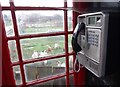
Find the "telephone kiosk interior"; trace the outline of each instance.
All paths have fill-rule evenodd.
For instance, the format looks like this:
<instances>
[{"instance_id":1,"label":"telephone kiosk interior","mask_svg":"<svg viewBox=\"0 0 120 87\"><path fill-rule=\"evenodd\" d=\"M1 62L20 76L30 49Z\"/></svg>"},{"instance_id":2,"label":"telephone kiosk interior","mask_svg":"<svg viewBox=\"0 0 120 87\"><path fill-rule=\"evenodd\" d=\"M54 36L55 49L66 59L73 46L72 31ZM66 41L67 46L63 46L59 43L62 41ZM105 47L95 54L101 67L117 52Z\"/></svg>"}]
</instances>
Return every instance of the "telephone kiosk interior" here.
<instances>
[{"instance_id":1,"label":"telephone kiosk interior","mask_svg":"<svg viewBox=\"0 0 120 87\"><path fill-rule=\"evenodd\" d=\"M96 13L91 13L83 14L78 16L78 23L74 31L72 39L72 45L73 49L75 52L77 56L76 56L80 64L81 64L87 69L91 72L98 77L102 77L111 74L111 73L119 71L119 63L118 59L120 56L119 57L120 41L120 12L94 12Z\"/></svg>"}]
</instances>

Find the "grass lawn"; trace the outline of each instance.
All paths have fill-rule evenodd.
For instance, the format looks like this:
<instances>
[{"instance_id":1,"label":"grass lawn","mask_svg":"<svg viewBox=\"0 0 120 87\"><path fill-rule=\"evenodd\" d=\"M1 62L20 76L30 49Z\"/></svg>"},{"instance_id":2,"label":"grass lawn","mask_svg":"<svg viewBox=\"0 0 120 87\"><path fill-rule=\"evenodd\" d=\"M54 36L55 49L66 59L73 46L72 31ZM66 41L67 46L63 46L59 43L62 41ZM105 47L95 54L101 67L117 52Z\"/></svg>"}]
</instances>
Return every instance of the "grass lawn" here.
<instances>
[{"instance_id":1,"label":"grass lawn","mask_svg":"<svg viewBox=\"0 0 120 87\"><path fill-rule=\"evenodd\" d=\"M33 55L34 51L39 52L39 53L44 51L48 49L48 47L49 45L52 49L52 51L47 54L53 56L55 55L62 54L66 53L65 52L65 48L64 43L65 45L65 39L64 35L61 35L57 36L44 37L34 38L22 39L20 40L21 46L23 59L26 59L24 60L32 58L32 53ZM55 31L52 32L57 32L57 30L60 30L60 28L56 28L56 31L55 29L49 28L39 28L41 29L37 28L26 28L25 31L25 33L39 33L43 32L45 33L47 31L52 30L50 29L55 30ZM68 42L69 42L68 44L70 47L71 43L71 36L73 35L69 35L68 38ZM57 48L56 50L55 47L56 42L59 46L58 50ZM62 62L63 62L64 58L60 59L62 58L58 59ZM52 62L49 62L50 65L55 63ZM69 48L69 52L71 51ZM63 30L62 28L61 30ZM14 52L13 53L14 55Z\"/></svg>"},{"instance_id":2,"label":"grass lawn","mask_svg":"<svg viewBox=\"0 0 120 87\"><path fill-rule=\"evenodd\" d=\"M44 33L55 32L64 31L63 27L31 27L29 28L25 28L24 30L20 31L20 34L33 34L40 33ZM24 32L25 33L23 33L23 32Z\"/></svg>"},{"instance_id":3,"label":"grass lawn","mask_svg":"<svg viewBox=\"0 0 120 87\"><path fill-rule=\"evenodd\" d=\"M24 59L31 58L32 55L34 51L42 52L43 51L48 49L48 45L47 47L48 44L51 48L53 48L52 52L48 53L51 55L55 55L64 53L64 35L59 35L61 36L53 36L47 37L33 38L29 39L31 38L27 39L23 39L19 42L21 42L23 57ZM41 29L37 28L28 28L24 30L26 31L24 32L28 33L32 33L45 32L49 31L49 30L53 28L39 28ZM58 49L54 49L54 46L56 42L58 44L60 48ZM61 28L57 28L56 31L59 29Z\"/></svg>"}]
</instances>

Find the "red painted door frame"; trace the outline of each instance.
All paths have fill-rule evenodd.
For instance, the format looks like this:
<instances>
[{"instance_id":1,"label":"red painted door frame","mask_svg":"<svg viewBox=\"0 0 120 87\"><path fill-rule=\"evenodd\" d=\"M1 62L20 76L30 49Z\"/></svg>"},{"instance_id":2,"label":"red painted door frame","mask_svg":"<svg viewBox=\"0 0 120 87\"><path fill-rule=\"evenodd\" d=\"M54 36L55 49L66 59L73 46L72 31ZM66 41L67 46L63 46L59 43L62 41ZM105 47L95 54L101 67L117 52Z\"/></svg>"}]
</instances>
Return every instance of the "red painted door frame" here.
<instances>
[{"instance_id":1,"label":"red painted door frame","mask_svg":"<svg viewBox=\"0 0 120 87\"><path fill-rule=\"evenodd\" d=\"M9 56L10 58L10 54L9 53L7 40L8 40L6 36L5 29L3 21L3 19L1 19L0 20L2 20L2 24L1 22L2 26L2 84L5 85L15 85L15 82L13 78L14 78L11 64L10 60ZM82 70L78 73L74 73L74 81L76 86L85 85L85 69L80 69ZM77 16L81 13L78 13L73 11L73 28L74 30L76 23L77 25ZM82 9L84 6L86 5L84 5L79 2L75 3L73 3L73 8L79 10L80 10L81 6L83 6ZM69 78L67 78L67 84L69 84ZM67 13L65 10L65 17L67 17ZM65 34L68 34L68 32L69 31L65 30L67 33ZM66 25L64 26L67 26L67 21L65 23ZM66 40L68 40L68 37L66 37ZM66 50L66 53L68 53L68 50ZM68 71L67 74L69 75ZM64 28L67 29L67 27ZM69 62L67 61L66 61L67 63ZM1 12L0 14L2 15ZM67 42L66 45L68 44ZM75 55L74 58L75 60ZM66 49L68 49L67 47ZM68 60L68 57L67 58Z\"/></svg>"},{"instance_id":2,"label":"red painted door frame","mask_svg":"<svg viewBox=\"0 0 120 87\"><path fill-rule=\"evenodd\" d=\"M6 35L4 24L2 15L1 13L1 17L2 31L2 85L13 85L11 86L15 85L15 82L13 78L14 78L12 69L10 60L10 56L8 46Z\"/></svg>"},{"instance_id":3,"label":"red painted door frame","mask_svg":"<svg viewBox=\"0 0 120 87\"><path fill-rule=\"evenodd\" d=\"M76 0L73 0L73 30L75 29L77 22L77 16L81 14L82 11L84 11L87 5L87 3L85 2L74 2ZM81 68L80 72L78 73L74 73L74 78L75 84L77 87L81 86L85 86L86 73L86 69L85 68ZM75 62L75 57L76 57L74 53L74 60ZM77 69L77 66L76 67Z\"/></svg>"}]
</instances>

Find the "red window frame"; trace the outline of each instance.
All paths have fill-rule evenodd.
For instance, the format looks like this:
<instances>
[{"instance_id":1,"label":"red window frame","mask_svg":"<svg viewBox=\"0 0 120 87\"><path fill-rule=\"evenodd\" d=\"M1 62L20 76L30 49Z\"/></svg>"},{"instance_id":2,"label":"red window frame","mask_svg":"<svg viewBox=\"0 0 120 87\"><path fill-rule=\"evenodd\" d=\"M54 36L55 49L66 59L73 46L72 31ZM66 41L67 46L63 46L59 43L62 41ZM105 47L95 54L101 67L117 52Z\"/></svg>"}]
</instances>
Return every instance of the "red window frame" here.
<instances>
[{"instance_id":1,"label":"red window frame","mask_svg":"<svg viewBox=\"0 0 120 87\"><path fill-rule=\"evenodd\" d=\"M59 8L53 7L25 7L27 6L22 7L18 6L14 6L14 2L11 0L10 5L11 6L0 6L0 8L2 11L7 10L11 11L11 12L13 23L14 30L15 36L9 37L6 36L4 23L3 19L4 18L0 19L0 21L2 25L2 58L2 85L15 85L15 82L12 69L13 66L20 65L20 69L22 78L22 85L20 86L29 86L45 82L59 78L64 77L66 77L66 86L69 87L69 81L70 81L69 77L70 75L74 75L74 85L79 86L77 85L82 85L82 87L85 83L85 69L80 69L82 70L78 73L73 72L75 71L69 71L69 56L73 55L73 63L75 59L75 54L73 52L69 53L68 50L68 35L73 33L73 31L68 31L67 12L68 11L67 2L64 2L64 7L57 7ZM15 11L18 10L63 10L64 12L64 31L62 32L55 33L41 34L25 35L19 36L18 32L18 28L16 18ZM44 58L36 59L27 60L23 61L22 59L22 56L20 46L20 41L18 40L25 38L43 37L52 36L57 36L60 35L64 35L65 37L65 54L55 56L51 57L47 57L43 59ZM65 57L66 61L66 73L59 74L51 77L52 78L41 79L43 80L37 80L30 82L26 82L25 80L25 76L23 66L25 64L35 62L44 60L55 59L60 58L61 57ZM19 62L17 62L11 63L10 58L10 54L8 48L8 44L6 43L10 40L16 40L16 42L18 53ZM73 28L74 30L76 23L77 25L77 17L79 14L77 13L79 11L77 10L81 8L83 9L87 5L79 2L73 2L73 9L71 10L76 10L74 11L73 11L73 18L72 20L73 24ZM3 14L1 13L0 13L1 15Z\"/></svg>"},{"instance_id":2,"label":"red window frame","mask_svg":"<svg viewBox=\"0 0 120 87\"><path fill-rule=\"evenodd\" d=\"M14 2L12 2L14 1L10 2L10 6L6 7L8 6L2 6L2 11L7 10L11 11L12 18L13 22L13 25L15 36L8 37L5 35L6 42L4 43L6 43L10 40L16 40L16 45L18 53L18 57L19 61L14 63L10 62L10 66L11 68L9 69L12 69L13 66L20 65L20 68L22 80L22 85L27 86L33 85L44 82L51 80L52 80L63 77L67 76L66 77L66 86L69 86L69 75L75 74L74 73L73 71L69 72L69 56L72 55L73 55L73 53L69 53L68 50L68 35L73 33L71 32L73 31L68 31L68 24L67 20L68 22L67 15L67 2L64 2L64 7L54 8L56 7L26 7L14 6ZM41 34L25 35L19 36L18 32L18 28L17 24L15 11L17 10L63 10L64 12L64 31L62 32L53 33ZM43 59L44 58L36 59L27 60L23 61L22 59L22 56L20 44L20 39L27 38L42 37L53 36L57 36L59 35L64 35L65 37L65 54L55 56L51 57L47 57ZM64 73L57 75L51 77L46 79L41 80L37 80L30 82L26 82L25 77L25 75L23 65L29 63L31 63L44 60L55 59L59 58L61 57L65 57L66 59L66 73ZM12 74L11 78L14 79L14 77ZM5 29L4 23L3 25L3 29ZM10 61L10 59L8 60Z\"/></svg>"}]
</instances>

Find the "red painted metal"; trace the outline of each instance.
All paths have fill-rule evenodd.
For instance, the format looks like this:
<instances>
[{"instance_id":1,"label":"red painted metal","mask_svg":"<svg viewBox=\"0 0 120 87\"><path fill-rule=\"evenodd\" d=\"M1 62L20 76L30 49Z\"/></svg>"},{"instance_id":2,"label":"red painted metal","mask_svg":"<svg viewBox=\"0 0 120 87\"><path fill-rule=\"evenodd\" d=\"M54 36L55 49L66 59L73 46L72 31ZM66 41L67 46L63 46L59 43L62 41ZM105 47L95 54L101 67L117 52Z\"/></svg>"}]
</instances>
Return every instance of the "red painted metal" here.
<instances>
[{"instance_id":1,"label":"red painted metal","mask_svg":"<svg viewBox=\"0 0 120 87\"><path fill-rule=\"evenodd\" d=\"M38 58L34 59L26 60L23 61L23 64L26 64L35 62L47 60L60 58L63 57L67 56L65 54L61 54L61 55L54 56L50 56L42 58ZM18 65L19 63L20 62L16 62L12 63L12 66Z\"/></svg>"},{"instance_id":2,"label":"red painted metal","mask_svg":"<svg viewBox=\"0 0 120 87\"><path fill-rule=\"evenodd\" d=\"M24 64L36 62L46 60L55 59L63 57L67 57L66 56L65 54L61 54L61 55L54 56L50 56L42 58L31 59L29 60L24 60L23 63ZM18 62L14 62L10 65L13 66L15 66L21 64ZM75 54L72 52L67 54L70 55L68 56Z\"/></svg>"},{"instance_id":3,"label":"red painted metal","mask_svg":"<svg viewBox=\"0 0 120 87\"><path fill-rule=\"evenodd\" d=\"M25 10L29 11L29 10L67 10L68 8L64 8L64 7L29 7L28 5L27 7L23 7L23 6L20 7L20 6L17 6L15 7L15 10L18 10L19 11L19 10L23 10L24 11ZM2 10L10 10L10 8L7 6L2 7ZM70 9L70 8L69 8Z\"/></svg>"},{"instance_id":4,"label":"red painted metal","mask_svg":"<svg viewBox=\"0 0 120 87\"><path fill-rule=\"evenodd\" d=\"M22 81L23 85L26 85L25 77L23 65L22 55L21 50L20 43L19 39L17 39L16 38L16 43L18 54L19 61L20 65L20 69L22 78ZM10 2L11 13L13 22L14 30L15 35L17 38L19 38L18 30L17 25L16 17L15 13L14 4L13 2Z\"/></svg>"},{"instance_id":5,"label":"red painted metal","mask_svg":"<svg viewBox=\"0 0 120 87\"><path fill-rule=\"evenodd\" d=\"M13 73L11 65L10 67L11 63L10 56L7 42L5 28L2 16L1 12L0 15L1 13L1 17L0 21L1 19L2 31L2 86L13 85L14 87L15 83L14 76Z\"/></svg>"},{"instance_id":6,"label":"red painted metal","mask_svg":"<svg viewBox=\"0 0 120 87\"><path fill-rule=\"evenodd\" d=\"M65 34L64 30L63 32L59 32L51 33L44 33L38 34L26 35L21 35L18 37L15 36L7 37L8 40L13 40L20 39L31 38L42 37L55 36L61 35L65 35ZM72 34L73 32L72 31L68 31L68 34Z\"/></svg>"},{"instance_id":7,"label":"red painted metal","mask_svg":"<svg viewBox=\"0 0 120 87\"><path fill-rule=\"evenodd\" d=\"M62 32L57 32L53 33L43 33L39 34L27 35L22 35L17 38L19 39L32 38L39 37L44 37L53 36L64 35L66 33Z\"/></svg>"},{"instance_id":8,"label":"red painted metal","mask_svg":"<svg viewBox=\"0 0 120 87\"><path fill-rule=\"evenodd\" d=\"M70 82L69 77L69 63L68 50L68 24L67 20L68 22L67 17L67 11L64 11L64 24L65 38L65 47L66 61L66 86L69 87L69 80ZM67 2L64 2L64 7L67 8Z\"/></svg>"},{"instance_id":9,"label":"red painted metal","mask_svg":"<svg viewBox=\"0 0 120 87\"><path fill-rule=\"evenodd\" d=\"M0 86L2 86L2 29L0 29ZM0 28L2 28L2 16L0 16ZM2 11L1 4L0 5L0 15L2 15Z\"/></svg>"},{"instance_id":10,"label":"red painted metal","mask_svg":"<svg viewBox=\"0 0 120 87\"><path fill-rule=\"evenodd\" d=\"M73 28L74 30L77 23L77 16L80 15L80 12L84 11L86 6L86 3L84 2L73 2L73 10L74 8L73 17ZM83 67L79 73L74 73L74 80L76 87L80 86L82 86L80 85L85 86L85 80L86 76L85 73L86 71ZM74 62L76 57L74 53L73 58L74 56ZM74 1L75 0L73 0L73 1ZM76 67L77 69L77 66Z\"/></svg>"},{"instance_id":11,"label":"red painted metal","mask_svg":"<svg viewBox=\"0 0 120 87\"><path fill-rule=\"evenodd\" d=\"M77 23L77 15L79 13L73 11L73 32L76 26ZM77 77L78 77L77 73L74 72L74 84L75 84L75 86L77 86L78 78ZM76 58L75 53L73 54L73 63L75 62L75 58ZM73 8L74 8L74 6L76 6L75 3L73 3ZM73 64L74 65L74 64Z\"/></svg>"},{"instance_id":12,"label":"red painted metal","mask_svg":"<svg viewBox=\"0 0 120 87\"><path fill-rule=\"evenodd\" d=\"M28 7L24 6L26 7L20 6L15 6L15 10L19 10L17 11L21 10L26 11L24 10L30 11L28 10L32 11L30 10L34 11L32 10L38 10L36 11L41 10L62 10L64 11L67 10L65 11L70 10L74 10L74 9L70 7L64 8L66 7L32 7L26 6ZM8 6L2 6L2 10L10 10L10 7Z\"/></svg>"},{"instance_id":13,"label":"red painted metal","mask_svg":"<svg viewBox=\"0 0 120 87\"><path fill-rule=\"evenodd\" d=\"M10 10L10 7L8 6L2 6L2 11L6 10Z\"/></svg>"},{"instance_id":14,"label":"red painted metal","mask_svg":"<svg viewBox=\"0 0 120 87\"><path fill-rule=\"evenodd\" d=\"M14 63L10 63L10 65L7 65L11 67L18 65L20 65L20 67L22 78L22 85L26 85L28 86L37 84L51 80L52 80L63 77L67 76L66 77L66 83L67 87L69 87L69 75L74 74L74 72L72 71L69 72L69 56L72 55L73 55L73 53L69 53L68 50L68 34L72 34L74 32L72 31L68 31L67 16L67 10L68 10L67 6L67 2L64 2L64 7L57 7L59 8L55 7L16 7L14 6L14 2L10 2L10 7L2 7L2 10L11 10L12 17L13 21L15 36L11 37L7 37L7 40L16 40L17 49L18 51L18 55L19 61ZM18 10L63 10L64 12L64 30L63 32L49 33L36 34L30 35L19 35L18 33L18 29L17 25L15 11ZM43 37L52 36L56 36L58 35L65 35L65 54L54 56L50 57L42 58L27 60L23 61L22 58L22 54L21 52L20 41L18 40L28 38ZM52 59L59 58L61 57L66 57L66 73L58 75L53 76L49 78L47 78L40 80L36 80L32 82L28 82L28 83L26 82L24 72L23 65L26 64L35 62L40 61ZM73 17L73 24L74 22L73 26L75 26L74 20L75 22L76 18L75 20L76 16L76 14L74 19ZM10 57L9 59L10 56L8 55L7 57L10 61ZM13 79L15 78L11 77L12 80L15 80ZM76 79L77 83L78 83L77 77ZM83 75L82 73L81 75ZM74 15L73 16L74 18Z\"/></svg>"},{"instance_id":15,"label":"red painted metal","mask_svg":"<svg viewBox=\"0 0 120 87\"><path fill-rule=\"evenodd\" d=\"M82 86L80 85L85 86L86 74L86 69L85 68L81 68L81 70L78 74L78 78L77 76L78 80L78 81L77 85Z\"/></svg>"}]
</instances>

